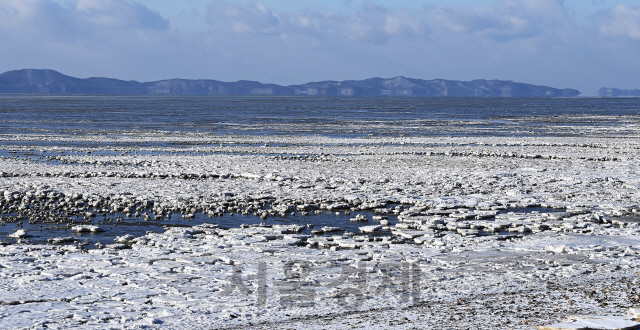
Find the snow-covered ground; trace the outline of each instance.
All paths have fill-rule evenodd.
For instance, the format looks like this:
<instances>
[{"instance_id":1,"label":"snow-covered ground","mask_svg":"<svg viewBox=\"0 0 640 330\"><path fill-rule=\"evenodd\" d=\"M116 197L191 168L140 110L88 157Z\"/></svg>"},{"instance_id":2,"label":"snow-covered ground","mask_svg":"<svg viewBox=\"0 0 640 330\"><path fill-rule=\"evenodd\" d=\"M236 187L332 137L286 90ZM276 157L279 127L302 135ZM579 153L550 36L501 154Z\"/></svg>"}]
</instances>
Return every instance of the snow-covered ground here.
<instances>
[{"instance_id":1,"label":"snow-covered ground","mask_svg":"<svg viewBox=\"0 0 640 330\"><path fill-rule=\"evenodd\" d=\"M376 210L399 222L388 226L383 219L366 219L361 228L376 234L356 235L341 232L305 236L298 225L217 228L215 215L209 225L172 229L139 237L123 237L102 249L83 250L74 245L30 245L27 231L6 234L9 244L0 248L0 327L96 328L145 326L163 328L220 328L251 325L274 328L333 327L385 328L390 326L444 328L482 326L517 328L557 321L572 313L625 313L627 308L640 305L637 277L640 263L640 207L639 144L635 138L541 137L406 137L334 138L314 136L214 136L203 134L147 133L85 136L39 134L0 137L13 143L0 146L0 199L5 210L19 211L32 222L46 221L46 211L84 213L125 212L127 207L160 216L170 211L183 213L258 212L267 200L272 209L291 217L303 217L301 212L334 212Z\"/></svg>"}]
</instances>

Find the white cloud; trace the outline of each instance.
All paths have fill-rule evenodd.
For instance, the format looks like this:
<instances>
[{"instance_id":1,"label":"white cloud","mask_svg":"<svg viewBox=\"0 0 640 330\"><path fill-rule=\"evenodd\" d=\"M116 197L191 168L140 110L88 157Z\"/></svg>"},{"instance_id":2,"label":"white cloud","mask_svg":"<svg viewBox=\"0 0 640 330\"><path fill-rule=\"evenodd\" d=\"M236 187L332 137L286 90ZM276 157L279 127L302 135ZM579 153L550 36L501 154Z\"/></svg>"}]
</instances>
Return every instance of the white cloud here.
<instances>
[{"instance_id":1,"label":"white cloud","mask_svg":"<svg viewBox=\"0 0 640 330\"><path fill-rule=\"evenodd\" d=\"M52 35L62 35L74 33L77 21L70 12L54 2L47 0L0 0L0 25L6 33L17 35L22 35L26 34L31 35L43 34Z\"/></svg>"},{"instance_id":2,"label":"white cloud","mask_svg":"<svg viewBox=\"0 0 640 330\"><path fill-rule=\"evenodd\" d=\"M640 40L640 7L636 7L620 4L598 13L594 17L600 35L604 37L623 37L635 40Z\"/></svg>"},{"instance_id":3,"label":"white cloud","mask_svg":"<svg viewBox=\"0 0 640 330\"><path fill-rule=\"evenodd\" d=\"M122 28L139 29L165 30L168 28L169 22L161 17L157 12L151 10L145 6L130 0L79 0L76 5L77 14L82 18L99 25L110 26Z\"/></svg>"},{"instance_id":4,"label":"white cloud","mask_svg":"<svg viewBox=\"0 0 640 330\"><path fill-rule=\"evenodd\" d=\"M460 33L467 33L479 36L486 36L501 41L529 38L541 34L547 29L552 29L569 23L569 18L561 0L528 0L526 1L503 1L494 6L474 7L469 8L433 7L427 9L430 18L435 24L434 29L448 29Z\"/></svg>"},{"instance_id":5,"label":"white cloud","mask_svg":"<svg viewBox=\"0 0 640 330\"><path fill-rule=\"evenodd\" d=\"M324 38L339 38L350 41L358 41L382 44L392 39L413 38L424 38L432 32L453 32L491 38L498 41L505 41L530 38L571 24L567 11L562 0L530 0L524 1L502 0L490 6L462 7L428 6L423 10L410 10L406 8L382 6L367 2L357 7L350 7L344 12L329 11L318 8L296 13L279 12L260 3L246 5L242 3L219 0L210 4L208 8L207 22L216 28L241 34L262 34L281 35L294 33L311 35Z\"/></svg>"},{"instance_id":6,"label":"white cloud","mask_svg":"<svg viewBox=\"0 0 640 330\"><path fill-rule=\"evenodd\" d=\"M75 0L65 1L43 0L0 0L0 58L2 58L0 71L25 68L47 68L82 77L96 75L134 78L134 72L149 72L157 69L157 63L149 59L165 56L168 47L177 45L168 28L168 22L156 12L136 2L127 0L81 1Z\"/></svg>"},{"instance_id":7,"label":"white cloud","mask_svg":"<svg viewBox=\"0 0 640 330\"><path fill-rule=\"evenodd\" d=\"M0 0L0 27L18 33L25 33L43 36L47 35L57 39L71 38L77 35L82 35L108 28L143 30L168 30L168 21L162 18L159 14L140 4L129 0L78 0L74 6L63 7L56 2L49 0Z\"/></svg>"},{"instance_id":8,"label":"white cloud","mask_svg":"<svg viewBox=\"0 0 640 330\"><path fill-rule=\"evenodd\" d=\"M207 7L207 22L213 26L231 30L237 33L277 34L282 32L284 27L279 14L275 12L263 4L259 3L251 5L245 5L237 3L222 1L217 1Z\"/></svg>"},{"instance_id":9,"label":"white cloud","mask_svg":"<svg viewBox=\"0 0 640 330\"><path fill-rule=\"evenodd\" d=\"M308 34L324 38L341 37L351 41L363 41L377 43L382 43L393 37L404 37L417 35L421 33L422 26L419 15L402 9L392 9L367 3L358 9L348 13L340 13L323 10L313 10L293 13L277 12L261 3L247 5L225 1L216 1L208 7L207 22L214 27L242 34L270 34L274 35L297 34Z\"/></svg>"},{"instance_id":10,"label":"white cloud","mask_svg":"<svg viewBox=\"0 0 640 330\"><path fill-rule=\"evenodd\" d=\"M367 41L375 43L383 43L392 38L414 37L425 33L426 29L419 13L412 13L407 10L377 6L370 3L365 3L362 7L347 16L338 16L333 20L323 22L329 26L334 26L339 32L350 40L363 41Z\"/></svg>"}]
</instances>

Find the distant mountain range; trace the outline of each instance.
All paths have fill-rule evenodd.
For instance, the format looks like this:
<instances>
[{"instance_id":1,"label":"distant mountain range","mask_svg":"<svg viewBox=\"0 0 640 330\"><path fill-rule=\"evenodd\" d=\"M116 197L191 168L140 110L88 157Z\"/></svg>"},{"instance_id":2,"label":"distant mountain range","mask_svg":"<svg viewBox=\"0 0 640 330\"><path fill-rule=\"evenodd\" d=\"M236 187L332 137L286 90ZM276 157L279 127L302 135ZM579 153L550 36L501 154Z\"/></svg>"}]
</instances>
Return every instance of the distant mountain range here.
<instances>
[{"instance_id":1,"label":"distant mountain range","mask_svg":"<svg viewBox=\"0 0 640 330\"><path fill-rule=\"evenodd\" d=\"M640 91L639 89L631 90L623 90L616 88L611 88L603 87L596 92L596 95L600 97L640 97Z\"/></svg>"},{"instance_id":2,"label":"distant mountain range","mask_svg":"<svg viewBox=\"0 0 640 330\"><path fill-rule=\"evenodd\" d=\"M363 80L331 81L313 82L300 85L283 86L250 81L225 82L213 80L199 80L173 79L150 82L127 81L108 78L93 78L81 79L65 75L53 70L25 69L0 73L0 93L39 93L62 94L137 94L160 95L317 95L340 96L437 96L460 97L574 97L581 93L574 89L559 89L510 81L490 80L457 81L440 79L426 80L398 77L388 79L374 78Z\"/></svg>"}]
</instances>

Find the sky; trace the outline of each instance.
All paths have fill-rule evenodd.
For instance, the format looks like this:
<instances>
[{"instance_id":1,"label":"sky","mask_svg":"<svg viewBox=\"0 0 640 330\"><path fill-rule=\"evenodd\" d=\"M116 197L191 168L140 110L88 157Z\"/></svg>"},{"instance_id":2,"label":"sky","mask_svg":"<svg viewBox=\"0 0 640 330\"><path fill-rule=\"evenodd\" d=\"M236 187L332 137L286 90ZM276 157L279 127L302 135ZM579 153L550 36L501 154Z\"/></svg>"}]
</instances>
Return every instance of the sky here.
<instances>
[{"instance_id":1,"label":"sky","mask_svg":"<svg viewBox=\"0 0 640 330\"><path fill-rule=\"evenodd\" d=\"M107 77L127 80L150 81L173 78L210 79L225 81L249 80L286 85L327 80L343 80L402 76L427 80L440 78L453 80L500 79L563 88L576 88L588 97L601 87L640 88L640 0L375 0L267 0L259 1L237 0L0 0L0 72L28 68L53 69L75 77Z\"/></svg>"}]
</instances>

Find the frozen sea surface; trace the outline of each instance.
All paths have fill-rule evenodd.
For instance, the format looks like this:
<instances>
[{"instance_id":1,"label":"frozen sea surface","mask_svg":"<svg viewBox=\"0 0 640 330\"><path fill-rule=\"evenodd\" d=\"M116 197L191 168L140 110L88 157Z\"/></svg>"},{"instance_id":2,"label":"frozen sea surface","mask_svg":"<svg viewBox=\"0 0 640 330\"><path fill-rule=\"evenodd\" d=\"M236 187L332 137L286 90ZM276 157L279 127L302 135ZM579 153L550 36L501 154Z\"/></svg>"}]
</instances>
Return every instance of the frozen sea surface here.
<instances>
[{"instance_id":1,"label":"frozen sea surface","mask_svg":"<svg viewBox=\"0 0 640 330\"><path fill-rule=\"evenodd\" d=\"M0 97L0 237L0 327L97 328L113 327L218 328L252 325L279 327L269 322L291 320L285 326L386 328L390 326L459 327L528 328L533 324L558 322L571 313L621 313L640 303L637 278L640 262L638 100L575 99L557 100L522 99L300 98L214 98L106 96L40 96L4 95Z\"/></svg>"}]
</instances>

